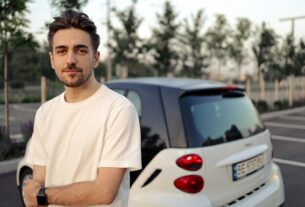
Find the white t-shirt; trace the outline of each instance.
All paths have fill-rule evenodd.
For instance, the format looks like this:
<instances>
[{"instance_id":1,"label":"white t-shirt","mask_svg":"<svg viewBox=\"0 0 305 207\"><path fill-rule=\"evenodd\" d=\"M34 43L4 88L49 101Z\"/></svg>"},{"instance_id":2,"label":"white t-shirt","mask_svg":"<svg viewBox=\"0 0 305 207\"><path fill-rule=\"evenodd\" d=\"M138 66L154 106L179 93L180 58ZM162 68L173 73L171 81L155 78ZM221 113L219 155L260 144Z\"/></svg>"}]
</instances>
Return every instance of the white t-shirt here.
<instances>
[{"instance_id":1,"label":"white t-shirt","mask_svg":"<svg viewBox=\"0 0 305 207\"><path fill-rule=\"evenodd\" d=\"M75 103L67 103L64 99L64 93L45 103L38 110L35 117L34 129L30 144L27 151L26 158L26 162L35 165L39 165L46 166L46 176L45 183L46 187L60 186L82 181L94 180L97 175L97 168L102 167L109 167L128 168L126 172L120 187L116 198L111 207L127 207L128 203L129 181L129 171L140 169L141 165L140 128L137 112L131 102L125 97L114 92L103 85L97 92L85 100Z\"/></svg>"}]
</instances>

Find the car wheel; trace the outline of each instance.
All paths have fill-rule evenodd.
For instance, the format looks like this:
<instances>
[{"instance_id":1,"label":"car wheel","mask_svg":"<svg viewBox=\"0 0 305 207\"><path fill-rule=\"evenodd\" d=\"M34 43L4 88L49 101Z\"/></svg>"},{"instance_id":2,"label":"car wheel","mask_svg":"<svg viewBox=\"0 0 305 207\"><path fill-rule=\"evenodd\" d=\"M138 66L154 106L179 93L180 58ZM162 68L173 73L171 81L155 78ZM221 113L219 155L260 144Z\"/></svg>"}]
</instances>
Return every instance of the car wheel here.
<instances>
[{"instance_id":1,"label":"car wheel","mask_svg":"<svg viewBox=\"0 0 305 207\"><path fill-rule=\"evenodd\" d=\"M28 168L26 168L22 170L20 175L19 182L20 186L19 184L19 190L21 201L23 206L25 206L24 200L23 197L23 187L25 184L25 182L31 179L32 179L32 173L33 175L32 169Z\"/></svg>"}]
</instances>

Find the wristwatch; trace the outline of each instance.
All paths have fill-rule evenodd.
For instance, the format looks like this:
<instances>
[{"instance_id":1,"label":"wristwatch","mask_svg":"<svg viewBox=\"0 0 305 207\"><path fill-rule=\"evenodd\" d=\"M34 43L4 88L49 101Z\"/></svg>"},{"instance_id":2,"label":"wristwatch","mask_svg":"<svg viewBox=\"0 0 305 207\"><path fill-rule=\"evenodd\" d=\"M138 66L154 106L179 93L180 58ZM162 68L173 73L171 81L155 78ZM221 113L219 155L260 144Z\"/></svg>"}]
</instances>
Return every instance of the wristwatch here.
<instances>
[{"instance_id":1,"label":"wristwatch","mask_svg":"<svg viewBox=\"0 0 305 207\"><path fill-rule=\"evenodd\" d=\"M48 202L47 197L45 193L46 188L42 187L39 191L36 197L37 199L37 204L40 206L48 206Z\"/></svg>"}]
</instances>

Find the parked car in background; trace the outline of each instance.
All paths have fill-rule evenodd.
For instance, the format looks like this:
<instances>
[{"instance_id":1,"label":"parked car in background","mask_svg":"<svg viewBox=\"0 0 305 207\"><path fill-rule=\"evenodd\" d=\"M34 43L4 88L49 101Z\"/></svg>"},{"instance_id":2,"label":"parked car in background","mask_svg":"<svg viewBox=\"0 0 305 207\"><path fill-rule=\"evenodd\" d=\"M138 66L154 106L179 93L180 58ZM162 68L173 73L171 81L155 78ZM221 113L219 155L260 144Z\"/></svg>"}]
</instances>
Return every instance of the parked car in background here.
<instances>
[{"instance_id":1,"label":"parked car in background","mask_svg":"<svg viewBox=\"0 0 305 207\"><path fill-rule=\"evenodd\" d=\"M210 81L195 79L171 78L137 78L133 79L119 80L106 83L108 87L125 96L133 102L138 112L141 125L142 147L142 156L143 170L131 173L131 186L129 202L130 207L221 207L278 207L284 203L284 188L280 168L273 162L272 153L271 135L264 125L256 109L241 87ZM25 180L31 177L31 166L21 161L18 166L17 177L17 185L21 191Z\"/></svg>"}]
</instances>

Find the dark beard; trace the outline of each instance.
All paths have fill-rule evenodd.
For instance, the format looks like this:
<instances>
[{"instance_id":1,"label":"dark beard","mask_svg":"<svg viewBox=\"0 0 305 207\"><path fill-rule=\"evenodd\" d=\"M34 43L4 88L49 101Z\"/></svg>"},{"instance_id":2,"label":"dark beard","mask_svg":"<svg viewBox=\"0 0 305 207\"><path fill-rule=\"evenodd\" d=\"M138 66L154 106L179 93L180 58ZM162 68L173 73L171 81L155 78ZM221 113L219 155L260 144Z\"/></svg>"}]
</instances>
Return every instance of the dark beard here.
<instances>
[{"instance_id":1,"label":"dark beard","mask_svg":"<svg viewBox=\"0 0 305 207\"><path fill-rule=\"evenodd\" d=\"M91 73L86 77L82 76L79 80L78 78L78 81L71 83L69 83L63 80L59 79L60 81L61 82L67 87L75 88L81 86L89 80L89 79L92 75L92 73Z\"/></svg>"}]
</instances>

